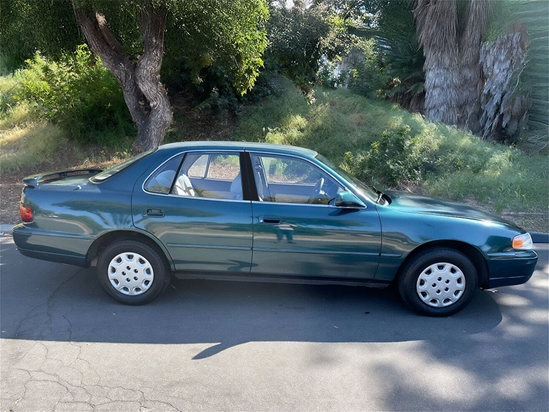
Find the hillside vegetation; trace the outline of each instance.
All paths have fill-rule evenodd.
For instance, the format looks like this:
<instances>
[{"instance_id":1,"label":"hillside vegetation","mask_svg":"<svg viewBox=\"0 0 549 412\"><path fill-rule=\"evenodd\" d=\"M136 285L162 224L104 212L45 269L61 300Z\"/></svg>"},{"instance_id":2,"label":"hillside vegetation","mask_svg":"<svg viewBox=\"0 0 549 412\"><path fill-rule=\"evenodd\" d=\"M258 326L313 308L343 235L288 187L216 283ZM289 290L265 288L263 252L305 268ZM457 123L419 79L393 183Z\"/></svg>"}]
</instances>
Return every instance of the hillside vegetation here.
<instances>
[{"instance_id":1,"label":"hillside vegetation","mask_svg":"<svg viewBox=\"0 0 549 412\"><path fill-rule=\"evenodd\" d=\"M362 179L382 187L413 188L432 195L479 202L498 213L508 211L546 214L549 206L549 162L547 156L536 154L529 155L515 147L486 143L468 133L444 125L427 122L419 115L410 113L390 104L363 98L345 90L317 90L314 104L307 104L298 91L286 85L283 95L266 99L258 105L244 108L234 134L235 139L261 141L304 146L317 150Z\"/></svg>"},{"instance_id":2,"label":"hillside vegetation","mask_svg":"<svg viewBox=\"0 0 549 412\"><path fill-rule=\"evenodd\" d=\"M303 146L316 150L363 180L379 187L418 191L426 194L460 200L500 214L532 231L549 231L549 162L547 156L536 154L527 154L519 148L486 143L469 134L447 126L427 122L419 115L403 111L395 105L365 98L343 89L317 89L313 98L305 99L302 94L290 81L277 77L271 80L275 93L256 103L243 106L236 117L219 116L182 109L177 113L174 129L169 132L166 141L207 139L212 140L221 138L245 141L256 141ZM131 138L115 146L105 147L78 145L56 126L34 117L32 110L24 105L16 105L6 112L0 120L0 167L3 183L9 180L19 180L25 175L45 169L100 165L118 161L128 156ZM208 124L208 135L199 124ZM7 79L3 78L0 88L6 88Z\"/></svg>"}]
</instances>

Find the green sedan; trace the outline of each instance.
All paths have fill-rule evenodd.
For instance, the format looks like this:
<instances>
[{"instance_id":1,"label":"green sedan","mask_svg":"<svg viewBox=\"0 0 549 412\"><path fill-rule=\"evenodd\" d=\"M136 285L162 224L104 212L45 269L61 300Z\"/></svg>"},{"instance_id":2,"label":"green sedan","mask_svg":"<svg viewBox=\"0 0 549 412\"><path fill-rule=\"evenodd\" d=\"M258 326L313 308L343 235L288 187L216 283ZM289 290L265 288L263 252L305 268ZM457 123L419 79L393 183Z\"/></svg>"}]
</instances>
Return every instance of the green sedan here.
<instances>
[{"instance_id":1,"label":"green sedan","mask_svg":"<svg viewBox=\"0 0 549 412\"><path fill-rule=\"evenodd\" d=\"M173 273L180 278L299 283L359 285L382 287L395 283L404 302L419 313L432 316L448 316L464 308L478 289L521 284L530 280L537 261L530 234L498 217L458 203L406 193L377 191L354 178L314 151L296 147L253 143L193 142L166 145L133 158L108 170L86 169L43 174L26 178L20 206L22 223L14 227L13 236L19 251L26 256L85 267L96 266L100 285L107 294L119 302L134 305L149 303L165 290Z\"/></svg>"}]
</instances>

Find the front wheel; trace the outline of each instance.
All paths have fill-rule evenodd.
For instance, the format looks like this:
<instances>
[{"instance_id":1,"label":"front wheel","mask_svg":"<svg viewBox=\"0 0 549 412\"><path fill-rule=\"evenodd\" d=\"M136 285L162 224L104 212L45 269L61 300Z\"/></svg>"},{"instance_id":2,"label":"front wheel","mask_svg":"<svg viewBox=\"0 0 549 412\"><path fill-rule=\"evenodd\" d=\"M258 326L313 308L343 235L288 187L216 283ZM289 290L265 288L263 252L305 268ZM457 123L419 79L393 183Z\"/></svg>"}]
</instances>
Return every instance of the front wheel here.
<instances>
[{"instance_id":1,"label":"front wheel","mask_svg":"<svg viewBox=\"0 0 549 412\"><path fill-rule=\"evenodd\" d=\"M478 286L478 275L475 267L467 256L458 251L451 249L434 249L423 252L414 258L404 266L398 281L399 292L404 302L419 313L430 316L449 316L461 310L471 301Z\"/></svg>"},{"instance_id":2,"label":"front wheel","mask_svg":"<svg viewBox=\"0 0 549 412\"><path fill-rule=\"evenodd\" d=\"M153 248L141 242L129 240L122 240L107 246L98 259L97 270L99 281L104 291L118 302L131 305L140 305L150 302L165 290L170 280L170 271L164 260Z\"/></svg>"}]
</instances>

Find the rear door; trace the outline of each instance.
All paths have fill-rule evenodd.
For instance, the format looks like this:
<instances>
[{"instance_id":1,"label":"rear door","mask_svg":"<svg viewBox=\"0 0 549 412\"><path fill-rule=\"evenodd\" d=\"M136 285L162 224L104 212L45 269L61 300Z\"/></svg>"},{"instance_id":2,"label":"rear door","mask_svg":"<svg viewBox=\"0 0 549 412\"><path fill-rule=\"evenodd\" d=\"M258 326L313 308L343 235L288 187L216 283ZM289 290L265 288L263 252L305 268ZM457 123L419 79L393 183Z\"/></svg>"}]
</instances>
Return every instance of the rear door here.
<instances>
[{"instance_id":1,"label":"rear door","mask_svg":"<svg viewBox=\"0 0 549 412\"><path fill-rule=\"evenodd\" d=\"M242 200L241 163L239 152L227 151L196 151L176 156L165 163L147 178L141 187L135 187L133 198L133 214L135 226L149 232L159 239L167 248L175 264L176 270L202 272L215 272L248 274L251 266L252 244L252 210L250 201Z\"/></svg>"},{"instance_id":2,"label":"rear door","mask_svg":"<svg viewBox=\"0 0 549 412\"><path fill-rule=\"evenodd\" d=\"M253 202L254 227L252 275L296 276L309 278L374 279L377 270L381 245L381 229L378 214L374 207L358 208L335 207L333 199L345 189L332 177L313 163L301 158L257 153L250 153L259 200Z\"/></svg>"}]
</instances>

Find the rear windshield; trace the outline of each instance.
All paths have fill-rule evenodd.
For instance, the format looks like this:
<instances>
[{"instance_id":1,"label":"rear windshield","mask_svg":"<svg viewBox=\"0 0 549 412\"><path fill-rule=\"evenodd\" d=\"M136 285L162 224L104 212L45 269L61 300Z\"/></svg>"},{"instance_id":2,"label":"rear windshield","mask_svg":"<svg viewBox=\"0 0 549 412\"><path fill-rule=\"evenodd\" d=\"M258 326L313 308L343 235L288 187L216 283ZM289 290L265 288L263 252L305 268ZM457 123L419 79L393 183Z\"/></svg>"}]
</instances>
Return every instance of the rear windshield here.
<instances>
[{"instance_id":1,"label":"rear windshield","mask_svg":"<svg viewBox=\"0 0 549 412\"><path fill-rule=\"evenodd\" d=\"M99 183L104 181L123 170L131 165L155 151L155 149L153 149L140 154L123 162L105 170L94 176L90 178L90 181L94 183Z\"/></svg>"}]
</instances>

